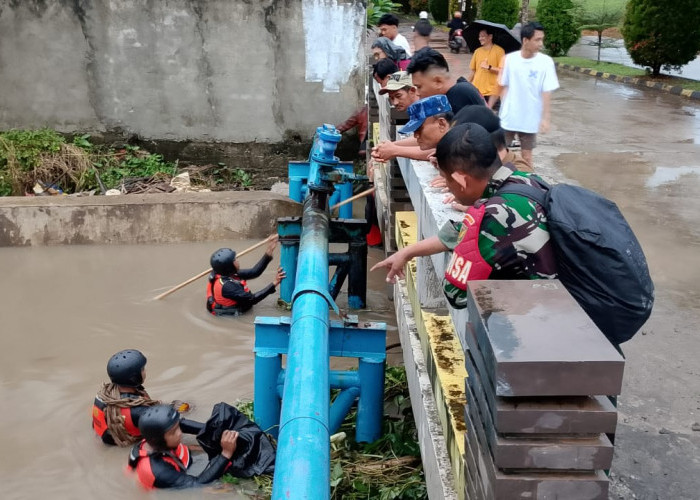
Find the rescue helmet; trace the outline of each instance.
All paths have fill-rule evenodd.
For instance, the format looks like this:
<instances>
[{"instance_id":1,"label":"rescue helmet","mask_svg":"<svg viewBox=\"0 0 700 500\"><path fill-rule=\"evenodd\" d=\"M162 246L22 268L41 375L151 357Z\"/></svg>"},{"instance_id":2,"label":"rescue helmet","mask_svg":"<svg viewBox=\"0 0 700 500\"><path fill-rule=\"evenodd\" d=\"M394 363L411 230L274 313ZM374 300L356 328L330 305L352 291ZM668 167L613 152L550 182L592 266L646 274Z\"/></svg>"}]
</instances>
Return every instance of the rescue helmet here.
<instances>
[{"instance_id":1,"label":"rescue helmet","mask_svg":"<svg viewBox=\"0 0 700 500\"><path fill-rule=\"evenodd\" d=\"M213 253L210 260L210 264L215 273L224 276L230 276L235 272L234 261L236 258L236 252L229 248L221 248Z\"/></svg>"},{"instance_id":2,"label":"rescue helmet","mask_svg":"<svg viewBox=\"0 0 700 500\"><path fill-rule=\"evenodd\" d=\"M147 359L140 351L133 349L127 349L114 354L109 360L107 366L107 372L111 381L116 384L129 387L139 387L143 382L142 371L146 364Z\"/></svg>"},{"instance_id":3,"label":"rescue helmet","mask_svg":"<svg viewBox=\"0 0 700 500\"><path fill-rule=\"evenodd\" d=\"M170 405L155 405L147 409L141 416L138 424L139 432L149 445L158 450L162 450L167 448L165 437L166 432L171 429L174 425L180 421L180 414Z\"/></svg>"}]
</instances>

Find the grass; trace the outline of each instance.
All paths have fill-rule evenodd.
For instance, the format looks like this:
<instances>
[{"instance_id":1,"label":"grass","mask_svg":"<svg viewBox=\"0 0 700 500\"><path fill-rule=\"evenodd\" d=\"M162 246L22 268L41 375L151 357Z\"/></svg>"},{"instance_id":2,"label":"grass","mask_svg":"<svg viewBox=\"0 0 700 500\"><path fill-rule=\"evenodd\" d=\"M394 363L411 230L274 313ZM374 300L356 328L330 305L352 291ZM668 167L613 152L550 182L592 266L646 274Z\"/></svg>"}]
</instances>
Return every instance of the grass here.
<instances>
[{"instance_id":1,"label":"grass","mask_svg":"<svg viewBox=\"0 0 700 500\"><path fill-rule=\"evenodd\" d=\"M646 80L658 81L670 85L676 85L696 91L700 91L700 81L693 80L672 76L663 75L658 78L653 78L647 74L645 70L622 65L614 63L604 62L597 63L596 61L589 59L577 57L556 57L554 60L562 64L566 64L583 68L588 68L620 76L641 77Z\"/></svg>"},{"instance_id":2,"label":"grass","mask_svg":"<svg viewBox=\"0 0 700 500\"><path fill-rule=\"evenodd\" d=\"M604 8L609 9L619 9L624 11L627 1L628 0L573 0L580 5L586 10L596 10ZM530 0L529 9L536 12L537 5L539 0Z\"/></svg>"}]
</instances>

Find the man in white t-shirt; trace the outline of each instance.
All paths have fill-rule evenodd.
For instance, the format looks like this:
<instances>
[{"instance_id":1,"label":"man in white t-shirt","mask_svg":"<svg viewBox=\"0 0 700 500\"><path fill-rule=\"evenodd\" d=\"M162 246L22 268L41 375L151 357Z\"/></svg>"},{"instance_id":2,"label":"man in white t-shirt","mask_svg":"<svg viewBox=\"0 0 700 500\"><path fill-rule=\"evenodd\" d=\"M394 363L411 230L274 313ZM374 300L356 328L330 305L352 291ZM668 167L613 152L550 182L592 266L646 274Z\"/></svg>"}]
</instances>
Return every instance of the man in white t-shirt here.
<instances>
[{"instance_id":1,"label":"man in white t-shirt","mask_svg":"<svg viewBox=\"0 0 700 500\"><path fill-rule=\"evenodd\" d=\"M408 40L402 35L398 33L399 20L398 17L392 14L383 14L380 18L377 24L381 36L384 36L400 47L401 47L406 51L406 55L410 58L412 54Z\"/></svg>"},{"instance_id":2,"label":"man in white t-shirt","mask_svg":"<svg viewBox=\"0 0 700 500\"><path fill-rule=\"evenodd\" d=\"M548 133L550 125L551 92L559 88L554 62L551 57L539 52L542 48L545 34L544 29L539 23L529 23L522 28L522 50L506 55L503 69L499 79L501 90L502 107L500 111L501 127L505 130L507 144L511 143L516 133L520 138L522 158L532 166L532 151L536 145L536 133Z\"/></svg>"}]
</instances>

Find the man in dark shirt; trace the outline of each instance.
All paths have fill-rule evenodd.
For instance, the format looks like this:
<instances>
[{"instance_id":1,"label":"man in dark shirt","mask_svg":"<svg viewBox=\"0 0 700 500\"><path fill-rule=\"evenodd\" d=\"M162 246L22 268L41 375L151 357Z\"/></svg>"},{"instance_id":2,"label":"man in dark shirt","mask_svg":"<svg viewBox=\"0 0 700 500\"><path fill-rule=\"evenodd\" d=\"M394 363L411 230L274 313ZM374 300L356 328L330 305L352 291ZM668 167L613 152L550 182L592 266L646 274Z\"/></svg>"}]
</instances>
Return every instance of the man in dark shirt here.
<instances>
[{"instance_id":1,"label":"man in dark shirt","mask_svg":"<svg viewBox=\"0 0 700 500\"><path fill-rule=\"evenodd\" d=\"M277 244L277 238L273 238L268 244L266 252L257 264L252 269L241 269L234 251L228 248L219 249L212 256L210 261L212 269L207 288L207 309L215 316L236 316L249 310L257 303L276 291L276 288L286 276L284 270L279 266L273 282L263 289L255 294L251 293L247 285L246 280L259 277L270 263Z\"/></svg>"},{"instance_id":2,"label":"man in dark shirt","mask_svg":"<svg viewBox=\"0 0 700 500\"><path fill-rule=\"evenodd\" d=\"M448 35L448 39L451 40L453 36L455 30L460 29L464 29L467 23L462 19L462 12L456 10L453 17L447 25L450 30Z\"/></svg>"},{"instance_id":3,"label":"man in dark shirt","mask_svg":"<svg viewBox=\"0 0 700 500\"><path fill-rule=\"evenodd\" d=\"M454 114L467 105L485 105L485 101L477 89L470 82L457 80L449 71L449 66L442 54L428 46L415 53L406 71L412 76L412 81L420 98L424 98L442 94L446 95Z\"/></svg>"}]
</instances>

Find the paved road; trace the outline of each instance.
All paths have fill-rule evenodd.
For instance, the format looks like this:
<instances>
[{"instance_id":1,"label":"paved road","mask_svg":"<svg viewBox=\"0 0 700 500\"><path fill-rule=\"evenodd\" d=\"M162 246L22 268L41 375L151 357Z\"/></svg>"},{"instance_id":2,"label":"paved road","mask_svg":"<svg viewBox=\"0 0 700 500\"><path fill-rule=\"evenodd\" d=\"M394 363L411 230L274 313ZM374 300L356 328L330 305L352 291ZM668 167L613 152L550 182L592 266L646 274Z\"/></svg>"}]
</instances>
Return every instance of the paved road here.
<instances>
[{"instance_id":1,"label":"paved road","mask_svg":"<svg viewBox=\"0 0 700 500\"><path fill-rule=\"evenodd\" d=\"M700 196L700 106L682 98L655 91L639 89L568 72L560 74L562 88L554 95L553 133L542 137L542 147L535 150L535 163L555 178L564 178L600 192L618 204L635 231L646 253L657 291L655 311L641 334L623 346L627 359L623 393L619 401L620 416L614 465L613 498L697 499L700 486L700 432L691 429L700 420L700 338L695 329L700 322Z\"/></svg>"},{"instance_id":2,"label":"paved road","mask_svg":"<svg viewBox=\"0 0 700 500\"><path fill-rule=\"evenodd\" d=\"M657 292L655 308L651 318L641 333L623 346L627 359L623 392L619 401L620 417L612 479L611 498L630 499L700 499L700 431L692 431L694 424L700 425L700 334L696 331L700 321L700 142L700 105L683 98L656 91L632 87L563 70L560 74L561 89L553 95L552 133L540 137L534 158L538 172L557 180L573 182L600 192L617 203L634 229L646 253ZM447 51L446 55L456 74L467 74L468 55L451 55ZM437 33L433 45L440 50L445 48L445 35Z\"/></svg>"}]
</instances>

